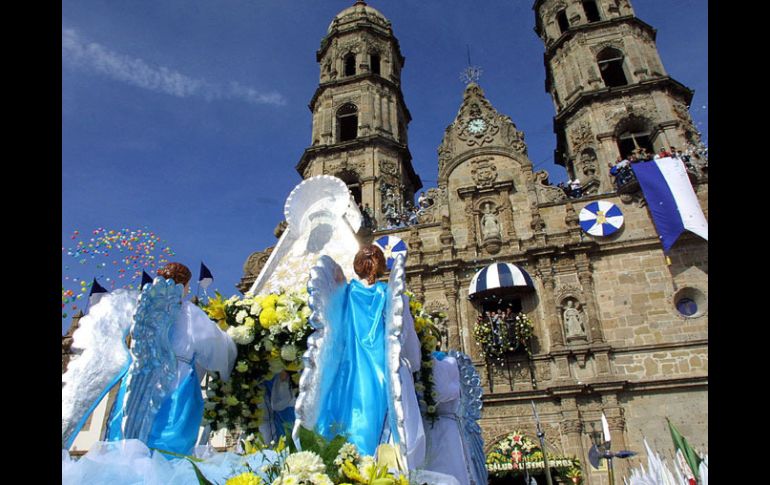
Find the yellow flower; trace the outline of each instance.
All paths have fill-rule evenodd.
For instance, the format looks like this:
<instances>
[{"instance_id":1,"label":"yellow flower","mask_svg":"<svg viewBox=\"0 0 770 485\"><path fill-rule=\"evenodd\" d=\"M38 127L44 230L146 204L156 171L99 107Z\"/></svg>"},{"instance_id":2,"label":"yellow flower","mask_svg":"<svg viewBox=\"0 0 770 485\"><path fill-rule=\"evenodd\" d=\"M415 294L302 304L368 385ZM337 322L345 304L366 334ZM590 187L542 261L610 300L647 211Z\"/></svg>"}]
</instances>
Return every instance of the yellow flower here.
<instances>
[{"instance_id":1,"label":"yellow flower","mask_svg":"<svg viewBox=\"0 0 770 485\"><path fill-rule=\"evenodd\" d=\"M285 365L286 369L289 371L296 372L300 370L303 366L302 360L298 360L291 363Z\"/></svg>"},{"instance_id":2,"label":"yellow flower","mask_svg":"<svg viewBox=\"0 0 770 485\"><path fill-rule=\"evenodd\" d=\"M269 309L275 310L275 307L278 300L278 296L274 294L270 294L261 301L261 305L264 313L264 310Z\"/></svg>"},{"instance_id":3,"label":"yellow flower","mask_svg":"<svg viewBox=\"0 0 770 485\"><path fill-rule=\"evenodd\" d=\"M217 324L221 330L226 331L229 327L229 325L227 324L225 319L221 319L219 320L218 320Z\"/></svg>"},{"instance_id":4,"label":"yellow flower","mask_svg":"<svg viewBox=\"0 0 770 485\"><path fill-rule=\"evenodd\" d=\"M246 317L244 321L244 323L246 326L251 328L254 327L256 322L255 322L254 318L250 317Z\"/></svg>"},{"instance_id":5,"label":"yellow flower","mask_svg":"<svg viewBox=\"0 0 770 485\"><path fill-rule=\"evenodd\" d=\"M277 313L274 308L267 307L269 308L264 308L260 314L259 318L261 326L266 329L278 323L278 317Z\"/></svg>"},{"instance_id":6,"label":"yellow flower","mask_svg":"<svg viewBox=\"0 0 770 485\"><path fill-rule=\"evenodd\" d=\"M231 478L226 481L225 485L261 485L262 481L260 477L253 473L249 472L246 472Z\"/></svg>"}]
</instances>

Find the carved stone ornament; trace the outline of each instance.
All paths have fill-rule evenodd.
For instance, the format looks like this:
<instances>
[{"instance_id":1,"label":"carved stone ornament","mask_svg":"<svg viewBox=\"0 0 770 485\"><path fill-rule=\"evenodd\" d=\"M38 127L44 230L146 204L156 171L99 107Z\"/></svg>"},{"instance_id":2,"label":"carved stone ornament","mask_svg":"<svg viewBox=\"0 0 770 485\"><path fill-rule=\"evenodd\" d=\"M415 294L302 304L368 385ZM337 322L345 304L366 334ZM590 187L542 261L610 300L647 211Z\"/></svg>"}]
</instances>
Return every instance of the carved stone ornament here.
<instances>
[{"instance_id":1,"label":"carved stone ornament","mask_svg":"<svg viewBox=\"0 0 770 485\"><path fill-rule=\"evenodd\" d=\"M572 130L570 137L573 153L577 153L582 152L583 148L591 144L594 140L594 136L589 124L583 121L578 124L576 128Z\"/></svg>"},{"instance_id":2,"label":"carved stone ornament","mask_svg":"<svg viewBox=\"0 0 770 485\"><path fill-rule=\"evenodd\" d=\"M563 304L562 318L565 330L565 334L568 339L574 338L585 337L586 335L586 316L582 309L582 306L575 299L569 298Z\"/></svg>"},{"instance_id":3,"label":"carved stone ornament","mask_svg":"<svg viewBox=\"0 0 770 485\"><path fill-rule=\"evenodd\" d=\"M539 203L549 203L562 201L567 199L567 195L561 188L549 185L548 180L549 175L545 169L534 173L535 187Z\"/></svg>"},{"instance_id":4,"label":"carved stone ornament","mask_svg":"<svg viewBox=\"0 0 770 485\"><path fill-rule=\"evenodd\" d=\"M581 152L578 159L578 166L580 171L584 177L592 177L596 173L597 169L597 159L595 151L592 147L585 147Z\"/></svg>"},{"instance_id":5,"label":"carved stone ornament","mask_svg":"<svg viewBox=\"0 0 770 485\"><path fill-rule=\"evenodd\" d=\"M380 172L383 174L389 175L394 177L398 177L397 165L395 161L382 159L384 160L380 160Z\"/></svg>"},{"instance_id":6,"label":"carved stone ornament","mask_svg":"<svg viewBox=\"0 0 770 485\"><path fill-rule=\"evenodd\" d=\"M685 124L692 125L692 119L688 108L682 103L678 102L673 102L673 109L677 118Z\"/></svg>"},{"instance_id":7,"label":"carved stone ornament","mask_svg":"<svg viewBox=\"0 0 770 485\"><path fill-rule=\"evenodd\" d=\"M535 232L544 232L546 225L544 220L540 212L536 202L531 202L531 220L530 225L531 229Z\"/></svg>"},{"instance_id":8,"label":"carved stone ornament","mask_svg":"<svg viewBox=\"0 0 770 485\"><path fill-rule=\"evenodd\" d=\"M566 209L565 222L568 228L575 228L579 226L579 217L574 208L573 204L569 201L566 205Z\"/></svg>"},{"instance_id":9,"label":"carved stone ornament","mask_svg":"<svg viewBox=\"0 0 770 485\"><path fill-rule=\"evenodd\" d=\"M557 288L554 293L556 301L562 301L570 297L575 298L582 294L582 289L575 285L566 284L568 285L562 285Z\"/></svg>"},{"instance_id":10,"label":"carved stone ornament","mask_svg":"<svg viewBox=\"0 0 770 485\"><path fill-rule=\"evenodd\" d=\"M485 97L482 89L476 83L470 83L465 89L463 102L454 123L454 130L458 139L464 142L468 147L481 146L492 142L500 129L500 117Z\"/></svg>"},{"instance_id":11,"label":"carved stone ornament","mask_svg":"<svg viewBox=\"0 0 770 485\"><path fill-rule=\"evenodd\" d=\"M257 276L267 261L274 248L270 247L264 251L252 253L247 259L243 267L244 276Z\"/></svg>"},{"instance_id":12,"label":"carved stone ornament","mask_svg":"<svg viewBox=\"0 0 770 485\"><path fill-rule=\"evenodd\" d=\"M506 145L510 146L517 152L527 156L527 146L524 140L525 138L523 132L518 130L509 116L502 116L501 127L501 136L503 141Z\"/></svg>"},{"instance_id":13,"label":"carved stone ornament","mask_svg":"<svg viewBox=\"0 0 770 485\"><path fill-rule=\"evenodd\" d=\"M449 128L447 128L443 139L441 144L438 149L439 174L441 173L444 167L448 165L454 155L452 139Z\"/></svg>"},{"instance_id":14,"label":"carved stone ornament","mask_svg":"<svg viewBox=\"0 0 770 485\"><path fill-rule=\"evenodd\" d=\"M471 174L475 184L478 188L491 187L497 178L498 174L496 165L490 160L493 160L489 158L471 161Z\"/></svg>"},{"instance_id":15,"label":"carved stone ornament","mask_svg":"<svg viewBox=\"0 0 770 485\"><path fill-rule=\"evenodd\" d=\"M449 306L447 302L442 300L432 300L425 304L425 310L429 313L445 312L448 310Z\"/></svg>"}]
</instances>

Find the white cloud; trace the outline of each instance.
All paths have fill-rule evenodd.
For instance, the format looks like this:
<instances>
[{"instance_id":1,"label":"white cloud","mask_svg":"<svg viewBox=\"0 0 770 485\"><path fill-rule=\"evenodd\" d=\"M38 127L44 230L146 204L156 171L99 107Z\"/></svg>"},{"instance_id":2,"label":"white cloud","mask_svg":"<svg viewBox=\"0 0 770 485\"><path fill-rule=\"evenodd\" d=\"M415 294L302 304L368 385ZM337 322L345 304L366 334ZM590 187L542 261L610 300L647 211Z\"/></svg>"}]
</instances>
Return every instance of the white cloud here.
<instances>
[{"instance_id":1,"label":"white cloud","mask_svg":"<svg viewBox=\"0 0 770 485\"><path fill-rule=\"evenodd\" d=\"M152 66L142 60L112 51L97 43L85 42L75 30L62 28L62 57L63 63L98 73L134 86L179 97L201 97L209 100L226 99L239 100L254 104L264 104L283 105L287 102L281 94L274 92L265 93L233 81L226 85L221 85L190 77L163 66Z\"/></svg>"}]
</instances>

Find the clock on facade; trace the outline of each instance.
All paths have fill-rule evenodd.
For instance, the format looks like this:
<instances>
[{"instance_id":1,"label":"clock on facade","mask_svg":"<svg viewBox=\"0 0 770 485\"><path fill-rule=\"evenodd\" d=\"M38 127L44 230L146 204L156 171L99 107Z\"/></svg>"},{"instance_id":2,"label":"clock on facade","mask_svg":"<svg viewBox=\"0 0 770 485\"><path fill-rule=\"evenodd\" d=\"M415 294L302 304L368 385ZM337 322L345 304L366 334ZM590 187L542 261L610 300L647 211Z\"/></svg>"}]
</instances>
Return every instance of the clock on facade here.
<instances>
[{"instance_id":1,"label":"clock on facade","mask_svg":"<svg viewBox=\"0 0 770 485\"><path fill-rule=\"evenodd\" d=\"M483 133L486 129L486 123L483 119L479 118L474 119L470 120L467 126L468 131L473 134L477 135Z\"/></svg>"}]
</instances>

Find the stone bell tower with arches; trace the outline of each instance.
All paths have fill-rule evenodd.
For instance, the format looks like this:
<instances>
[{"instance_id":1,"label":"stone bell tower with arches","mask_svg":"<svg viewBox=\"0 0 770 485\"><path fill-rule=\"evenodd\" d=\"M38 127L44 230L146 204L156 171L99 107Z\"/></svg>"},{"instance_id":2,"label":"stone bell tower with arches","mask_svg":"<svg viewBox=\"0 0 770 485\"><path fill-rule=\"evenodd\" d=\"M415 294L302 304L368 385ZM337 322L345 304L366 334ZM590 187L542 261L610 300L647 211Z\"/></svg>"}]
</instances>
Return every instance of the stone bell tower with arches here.
<instances>
[{"instance_id":1,"label":"stone bell tower with arches","mask_svg":"<svg viewBox=\"0 0 770 485\"><path fill-rule=\"evenodd\" d=\"M688 143L697 144L698 135L688 111L694 92L671 77L665 71L655 44L656 30L635 16L629 0L536 0L533 7L536 19L535 31L545 44L546 91L551 95L555 106L554 129L557 136L555 162L565 167L571 179L580 178L585 193L593 194L613 191L613 182L606 164L641 148L656 152L662 147L684 149Z\"/></svg>"},{"instance_id":2,"label":"stone bell tower with arches","mask_svg":"<svg viewBox=\"0 0 770 485\"><path fill-rule=\"evenodd\" d=\"M407 139L407 128L411 118L401 90L401 72L405 61L390 23L384 15L361 0L357 0L354 5L340 12L331 22L316 54L320 69L319 85L309 104L312 115L312 143L304 152L296 168L303 178L324 174L336 176L345 181L356 201L371 208L375 219L381 220L388 207L400 212L405 202L413 200L414 193L421 188L422 184L412 165Z\"/></svg>"}]
</instances>

